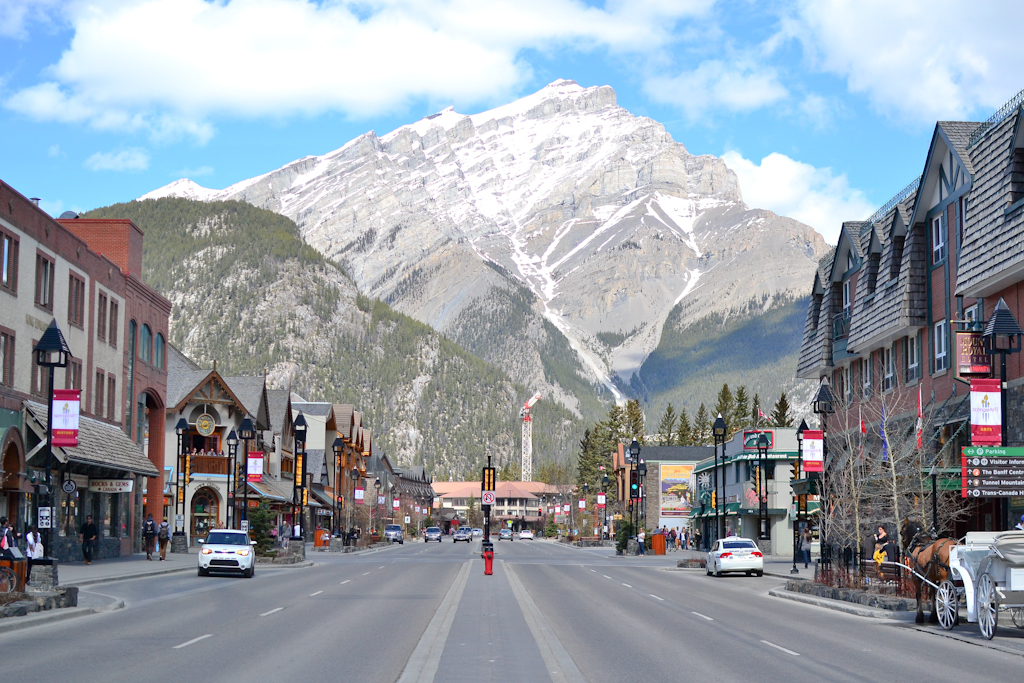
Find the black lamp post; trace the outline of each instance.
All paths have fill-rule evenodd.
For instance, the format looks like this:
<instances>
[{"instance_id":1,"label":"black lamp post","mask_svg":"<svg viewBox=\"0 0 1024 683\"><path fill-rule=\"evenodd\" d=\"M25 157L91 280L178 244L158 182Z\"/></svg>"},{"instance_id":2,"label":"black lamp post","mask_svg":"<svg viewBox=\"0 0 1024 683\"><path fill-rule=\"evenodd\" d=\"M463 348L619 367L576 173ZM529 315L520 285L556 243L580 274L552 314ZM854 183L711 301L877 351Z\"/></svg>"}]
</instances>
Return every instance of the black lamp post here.
<instances>
[{"instance_id":1,"label":"black lamp post","mask_svg":"<svg viewBox=\"0 0 1024 683\"><path fill-rule=\"evenodd\" d=\"M633 493L631 483L630 486L630 498L629 503L631 510L631 523L633 527L633 533L638 533L639 516L637 508L640 494L639 481L639 456L641 448L638 441L634 439L629 446L630 462L632 468L637 470L638 486L636 493Z\"/></svg>"},{"instance_id":2,"label":"black lamp post","mask_svg":"<svg viewBox=\"0 0 1024 683\"><path fill-rule=\"evenodd\" d=\"M1021 349L1021 338L1024 333L1002 297L1000 299L986 325L982 336L985 350L990 354L998 354L1000 358L1001 422L1001 445L1006 447L1008 434L1006 395L1006 358L1008 354L1018 353ZM1008 527L1007 513L1008 507L998 498L1000 508L1001 526Z\"/></svg>"},{"instance_id":3,"label":"black lamp post","mask_svg":"<svg viewBox=\"0 0 1024 683\"><path fill-rule=\"evenodd\" d=\"M55 320L52 320L33 350L38 366L48 368L49 390L48 394L45 475L44 483L39 486L40 502L45 501L45 506L50 514L43 538L44 549L49 553L52 549L51 542L51 530L53 522L51 470L54 392L54 368L67 368L72 355L70 349Z\"/></svg>"},{"instance_id":4,"label":"black lamp post","mask_svg":"<svg viewBox=\"0 0 1024 683\"><path fill-rule=\"evenodd\" d=\"M227 528L234 529L237 520L236 497L237 493L238 477L237 449L238 439L235 430L232 429L229 433L226 440L229 449L228 478L228 497Z\"/></svg>"},{"instance_id":5,"label":"black lamp post","mask_svg":"<svg viewBox=\"0 0 1024 683\"><path fill-rule=\"evenodd\" d=\"M349 505L345 508L346 512L345 514L346 518L346 527L351 528L351 519L352 511L355 506L355 490L358 485L359 475L358 469L354 468L349 471L349 476L352 481L352 497Z\"/></svg>"},{"instance_id":6,"label":"black lamp post","mask_svg":"<svg viewBox=\"0 0 1024 683\"><path fill-rule=\"evenodd\" d=\"M836 400L827 378L822 378L817 391L812 401L812 411L819 416L819 423L823 436L823 468L828 465L827 417L835 412L835 406ZM825 533L824 524L819 527L820 561L827 567L831 562L831 554L828 548ZM822 500L822 506L827 508L827 501Z\"/></svg>"},{"instance_id":7,"label":"black lamp post","mask_svg":"<svg viewBox=\"0 0 1024 683\"><path fill-rule=\"evenodd\" d=\"M806 497L794 494L794 502L796 509L796 519L794 525L793 544L794 542L793 555L793 565L791 570L791 574L798 574L797 561L797 553L800 552L800 526L803 519L803 502ZM802 477L802 445L804 433L808 428L805 420L802 420L797 430L796 435L798 447L798 458L796 467L793 478L794 482L798 480Z\"/></svg>"},{"instance_id":8,"label":"black lamp post","mask_svg":"<svg viewBox=\"0 0 1024 683\"><path fill-rule=\"evenodd\" d=\"M584 482L582 488L584 499L586 499L589 491L589 487L588 483ZM581 513L580 527L582 532L583 528L585 527L583 515Z\"/></svg>"},{"instance_id":9,"label":"black lamp post","mask_svg":"<svg viewBox=\"0 0 1024 683\"><path fill-rule=\"evenodd\" d=\"M770 527L767 500L768 493L767 478L767 454L769 445L767 435L763 432L759 435L757 443L759 476L758 481L758 497L759 507L758 514L759 540L770 540Z\"/></svg>"},{"instance_id":10,"label":"black lamp post","mask_svg":"<svg viewBox=\"0 0 1024 683\"><path fill-rule=\"evenodd\" d=\"M602 477L602 489L604 497L604 503L602 519L602 532L601 536L603 540L606 537L607 521L607 513L608 505L607 496L609 480L606 472Z\"/></svg>"},{"instance_id":11,"label":"black lamp post","mask_svg":"<svg viewBox=\"0 0 1024 683\"><path fill-rule=\"evenodd\" d=\"M308 426L305 417L300 411L293 424L296 446L296 460L293 484L293 541L303 542L303 536L305 516L305 507L307 503L305 446ZM299 529L295 533L295 527Z\"/></svg>"},{"instance_id":12,"label":"black lamp post","mask_svg":"<svg viewBox=\"0 0 1024 683\"><path fill-rule=\"evenodd\" d=\"M332 521L332 526L338 529L341 529L340 518L340 513L338 508L338 504L341 499L341 477L342 457L344 446L344 440L338 435L332 445L335 458L334 477L334 499L333 501L334 513Z\"/></svg>"},{"instance_id":13,"label":"black lamp post","mask_svg":"<svg viewBox=\"0 0 1024 683\"><path fill-rule=\"evenodd\" d=\"M175 506L176 515L174 536L179 539L176 544L172 542L172 552L187 552L187 541L185 529L185 496L188 483L188 476L186 472L189 468L187 464L189 460L185 443L185 435L189 430L189 425L183 416L178 422L175 428L178 439L178 465L176 469L176 480L177 486Z\"/></svg>"},{"instance_id":14,"label":"black lamp post","mask_svg":"<svg viewBox=\"0 0 1024 683\"><path fill-rule=\"evenodd\" d=\"M722 488L723 494L725 485L724 478L725 455L724 448L727 430L727 424L719 412L712 427L715 451L714 487L715 529L715 537L707 541L712 541L723 536L722 525L724 521L721 512L722 498L719 494L719 444L721 448L722 478L723 483Z\"/></svg>"},{"instance_id":15,"label":"black lamp post","mask_svg":"<svg viewBox=\"0 0 1024 683\"><path fill-rule=\"evenodd\" d=\"M252 420L247 415L241 422L238 436L243 440L243 460L245 464L242 470L241 484L243 491L243 505L241 518L247 522L248 506L249 456L249 441L255 439L256 433ZM237 485L236 487L236 497L237 495Z\"/></svg>"},{"instance_id":16,"label":"black lamp post","mask_svg":"<svg viewBox=\"0 0 1024 683\"><path fill-rule=\"evenodd\" d=\"M646 461L641 457L637 466L639 485L639 511L638 520L641 528L646 528L646 496L645 481L647 473L647 468Z\"/></svg>"},{"instance_id":17,"label":"black lamp post","mask_svg":"<svg viewBox=\"0 0 1024 683\"><path fill-rule=\"evenodd\" d=\"M374 529L373 522L373 513L376 507L380 505L380 493L382 486L380 479L376 477L374 485L376 491L373 505L370 511L370 526L369 533L372 534Z\"/></svg>"}]
</instances>

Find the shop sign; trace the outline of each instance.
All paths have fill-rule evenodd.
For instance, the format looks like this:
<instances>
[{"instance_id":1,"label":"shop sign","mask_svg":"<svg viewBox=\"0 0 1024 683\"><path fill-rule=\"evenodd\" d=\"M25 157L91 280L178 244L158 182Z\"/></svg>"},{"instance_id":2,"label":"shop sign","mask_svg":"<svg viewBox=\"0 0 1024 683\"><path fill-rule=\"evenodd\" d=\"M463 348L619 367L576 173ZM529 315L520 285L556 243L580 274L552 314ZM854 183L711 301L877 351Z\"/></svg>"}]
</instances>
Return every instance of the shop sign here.
<instances>
[{"instance_id":1,"label":"shop sign","mask_svg":"<svg viewBox=\"0 0 1024 683\"><path fill-rule=\"evenodd\" d=\"M971 379L971 443L975 446L999 446L1002 442L1001 407L1001 382L997 379Z\"/></svg>"},{"instance_id":2,"label":"shop sign","mask_svg":"<svg viewBox=\"0 0 1024 683\"><path fill-rule=\"evenodd\" d=\"M363 504L364 498L364 494L365 492L363 488L359 487L354 489L354 496L356 504Z\"/></svg>"},{"instance_id":3,"label":"shop sign","mask_svg":"<svg viewBox=\"0 0 1024 683\"><path fill-rule=\"evenodd\" d=\"M997 497L1002 498L1011 498L1024 496L1024 448L964 447L962 451L962 483L961 494L963 498Z\"/></svg>"},{"instance_id":4,"label":"shop sign","mask_svg":"<svg viewBox=\"0 0 1024 683\"><path fill-rule=\"evenodd\" d=\"M803 470L806 472L822 472L824 461L824 435L822 430L805 430L803 438Z\"/></svg>"},{"instance_id":5,"label":"shop sign","mask_svg":"<svg viewBox=\"0 0 1024 683\"><path fill-rule=\"evenodd\" d=\"M67 494L71 494L75 492L77 488L77 485L75 481L70 479L68 479L63 482L62 486L62 490Z\"/></svg>"},{"instance_id":6,"label":"shop sign","mask_svg":"<svg viewBox=\"0 0 1024 683\"><path fill-rule=\"evenodd\" d=\"M955 333L956 362L957 376L961 377L980 376L989 377L992 372L991 356L985 351L981 332L959 331Z\"/></svg>"},{"instance_id":7,"label":"shop sign","mask_svg":"<svg viewBox=\"0 0 1024 683\"><path fill-rule=\"evenodd\" d=\"M774 446L774 432L770 430L748 430L743 432L743 450L757 450L759 437L763 434L767 437L768 443L768 449L771 450Z\"/></svg>"},{"instance_id":8,"label":"shop sign","mask_svg":"<svg viewBox=\"0 0 1024 683\"><path fill-rule=\"evenodd\" d=\"M263 473L264 455L262 451L253 451L248 453L247 474L247 480L250 482L263 482Z\"/></svg>"},{"instance_id":9,"label":"shop sign","mask_svg":"<svg viewBox=\"0 0 1024 683\"><path fill-rule=\"evenodd\" d=\"M94 479L90 478L88 488L89 492L108 493L129 493L133 491L134 479Z\"/></svg>"},{"instance_id":10,"label":"shop sign","mask_svg":"<svg viewBox=\"0 0 1024 683\"><path fill-rule=\"evenodd\" d=\"M80 405L80 390L53 390L53 400L51 405L52 427L52 446L64 448L78 446L79 415Z\"/></svg>"},{"instance_id":11,"label":"shop sign","mask_svg":"<svg viewBox=\"0 0 1024 683\"><path fill-rule=\"evenodd\" d=\"M37 513L37 528L42 529L51 529L51 507L39 507Z\"/></svg>"}]
</instances>

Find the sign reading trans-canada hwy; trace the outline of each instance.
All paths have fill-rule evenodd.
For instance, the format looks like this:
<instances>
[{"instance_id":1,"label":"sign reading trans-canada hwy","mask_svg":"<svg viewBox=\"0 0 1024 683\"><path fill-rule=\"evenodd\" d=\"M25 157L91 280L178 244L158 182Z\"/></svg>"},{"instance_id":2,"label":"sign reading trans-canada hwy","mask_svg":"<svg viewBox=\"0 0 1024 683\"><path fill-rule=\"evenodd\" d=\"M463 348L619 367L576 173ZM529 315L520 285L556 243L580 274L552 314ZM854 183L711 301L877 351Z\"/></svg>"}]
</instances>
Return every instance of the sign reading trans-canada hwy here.
<instances>
[{"instance_id":1,"label":"sign reading trans-canada hwy","mask_svg":"<svg viewBox=\"0 0 1024 683\"><path fill-rule=\"evenodd\" d=\"M1014 447L964 447L962 451L962 497L967 498L992 497L1017 497L1024 496L1024 448Z\"/></svg>"}]
</instances>

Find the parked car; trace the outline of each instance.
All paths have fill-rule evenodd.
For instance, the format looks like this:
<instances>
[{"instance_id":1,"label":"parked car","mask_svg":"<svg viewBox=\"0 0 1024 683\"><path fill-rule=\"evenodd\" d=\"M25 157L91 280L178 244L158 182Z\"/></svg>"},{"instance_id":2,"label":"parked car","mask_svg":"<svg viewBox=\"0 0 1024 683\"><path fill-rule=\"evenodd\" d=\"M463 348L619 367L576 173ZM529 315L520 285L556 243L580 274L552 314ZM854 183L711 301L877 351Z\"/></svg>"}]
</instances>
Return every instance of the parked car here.
<instances>
[{"instance_id":1,"label":"parked car","mask_svg":"<svg viewBox=\"0 0 1024 683\"><path fill-rule=\"evenodd\" d=\"M211 572L221 572L240 573L247 578L252 578L255 572L255 541L251 541L246 532L228 529L216 529L210 531L206 539L197 541L202 545L198 558L198 576L207 576Z\"/></svg>"},{"instance_id":2,"label":"parked car","mask_svg":"<svg viewBox=\"0 0 1024 683\"><path fill-rule=\"evenodd\" d=\"M534 540L534 535L532 531L528 529L524 529L519 532L519 536L520 540Z\"/></svg>"},{"instance_id":3,"label":"parked car","mask_svg":"<svg viewBox=\"0 0 1024 683\"><path fill-rule=\"evenodd\" d=\"M457 542L464 541L468 543L471 542L472 537L471 530L467 528L460 528L456 530L453 536L453 542Z\"/></svg>"},{"instance_id":4,"label":"parked car","mask_svg":"<svg viewBox=\"0 0 1024 683\"><path fill-rule=\"evenodd\" d=\"M442 542L442 533L439 527L428 527L424 532L424 541L427 542L433 541Z\"/></svg>"},{"instance_id":5,"label":"parked car","mask_svg":"<svg viewBox=\"0 0 1024 683\"><path fill-rule=\"evenodd\" d=\"M396 542L404 546L404 535L401 526L396 524L390 524L385 526L384 538L386 542L391 543Z\"/></svg>"},{"instance_id":6,"label":"parked car","mask_svg":"<svg viewBox=\"0 0 1024 683\"><path fill-rule=\"evenodd\" d=\"M749 575L763 576L763 556L753 540L735 536L717 540L708 555L706 563L706 571L708 575L720 576L725 573L734 572L743 572Z\"/></svg>"},{"instance_id":7,"label":"parked car","mask_svg":"<svg viewBox=\"0 0 1024 683\"><path fill-rule=\"evenodd\" d=\"M511 530L506 528L502 528L499 532L498 537L499 541L505 539L512 541L514 540L514 536Z\"/></svg>"},{"instance_id":8,"label":"parked car","mask_svg":"<svg viewBox=\"0 0 1024 683\"><path fill-rule=\"evenodd\" d=\"M482 537L483 533L482 529L477 528L473 528L472 531L472 536L475 537Z\"/></svg>"}]
</instances>

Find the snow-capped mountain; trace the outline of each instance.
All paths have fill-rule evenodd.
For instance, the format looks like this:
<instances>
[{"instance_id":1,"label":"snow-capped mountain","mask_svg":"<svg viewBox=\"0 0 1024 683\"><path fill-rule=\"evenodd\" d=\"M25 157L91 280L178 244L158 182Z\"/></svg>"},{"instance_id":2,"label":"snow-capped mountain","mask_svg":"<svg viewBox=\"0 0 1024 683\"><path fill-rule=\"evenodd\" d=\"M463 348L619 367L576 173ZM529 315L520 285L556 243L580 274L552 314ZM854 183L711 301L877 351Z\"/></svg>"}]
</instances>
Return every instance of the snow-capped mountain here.
<instances>
[{"instance_id":1,"label":"snow-capped mountain","mask_svg":"<svg viewBox=\"0 0 1024 683\"><path fill-rule=\"evenodd\" d=\"M672 308L684 304L683 322L737 307L763 295L804 294L825 242L813 229L796 221L744 206L736 175L716 156L691 154L656 122L617 107L615 92L608 86L586 88L562 79L520 100L479 114L463 115L450 108L379 137L372 131L325 155L308 157L221 190L210 190L183 179L141 197L180 196L203 200L239 199L293 218L308 243L345 266L361 290L437 328L482 357L500 364L520 380L553 393L572 408L580 398L564 368L552 370L551 357L570 347L582 364L567 371L604 383L614 393L631 378L658 343Z\"/></svg>"}]
</instances>

